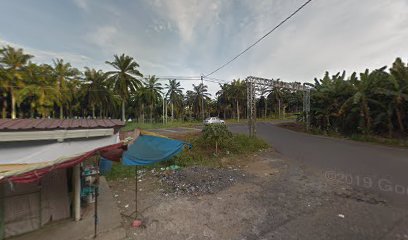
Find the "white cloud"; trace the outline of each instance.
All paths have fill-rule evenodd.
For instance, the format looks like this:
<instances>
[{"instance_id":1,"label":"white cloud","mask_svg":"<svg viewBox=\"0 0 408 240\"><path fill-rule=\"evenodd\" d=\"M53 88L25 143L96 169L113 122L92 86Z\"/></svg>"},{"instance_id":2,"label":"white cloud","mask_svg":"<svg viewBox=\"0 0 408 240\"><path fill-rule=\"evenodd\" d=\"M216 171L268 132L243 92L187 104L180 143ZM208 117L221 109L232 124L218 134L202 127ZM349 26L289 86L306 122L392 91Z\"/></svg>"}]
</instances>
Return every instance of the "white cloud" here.
<instances>
[{"instance_id":1,"label":"white cloud","mask_svg":"<svg viewBox=\"0 0 408 240\"><path fill-rule=\"evenodd\" d=\"M84 10L88 10L88 8L89 0L74 0L75 5L78 5L76 6Z\"/></svg>"},{"instance_id":2,"label":"white cloud","mask_svg":"<svg viewBox=\"0 0 408 240\"><path fill-rule=\"evenodd\" d=\"M96 27L94 31L87 34L84 38L85 40L91 42L89 43L95 44L99 47L103 48L107 48L111 47L114 43L115 38L117 37L118 31L116 27L111 25L108 25L104 26L100 26Z\"/></svg>"},{"instance_id":3,"label":"white cloud","mask_svg":"<svg viewBox=\"0 0 408 240\"><path fill-rule=\"evenodd\" d=\"M75 50L63 52L53 51L46 46L43 50L26 48L35 54L37 60L54 58L58 56L66 58L72 62L93 67L106 68L105 60L111 60L113 55L124 53L134 57L140 65L143 73L161 75L186 75L195 76L208 73L227 61L255 41L301 5L306 0L276 0L272 1L258 0L236 0L232 1L210 0L147 0L122 4L111 1L74 0L83 18L74 19L84 28L66 29L74 37L70 46L77 46ZM292 19L248 52L213 76L221 79L244 78L249 75L279 78L288 81L310 81L315 77L321 77L326 70L335 71L363 71L367 66L371 69L385 65L390 65L397 55L407 60L408 48L406 41L408 37L408 29L406 25L408 21L408 0L332 0L330 1L314 1ZM17 40L27 46L40 46L41 43L34 44L36 34L32 39L22 37ZM91 58L80 55L77 49L83 49ZM216 92L217 84L209 83L211 92ZM64 44L64 38L56 35L55 41ZM191 82L184 82L183 87L191 89ZM41 12L41 8L35 10Z\"/></svg>"},{"instance_id":4,"label":"white cloud","mask_svg":"<svg viewBox=\"0 0 408 240\"><path fill-rule=\"evenodd\" d=\"M66 62L70 62L74 67L81 67L88 66L95 61L94 60L84 55L78 53L66 52L60 52L50 51L39 49L34 48L27 46L19 44L13 43L3 39L0 39L0 46L4 46L9 45L16 48L22 48L25 52L34 56L32 60L33 62L42 63L46 63L51 64L53 59L61 58L65 60Z\"/></svg>"},{"instance_id":5,"label":"white cloud","mask_svg":"<svg viewBox=\"0 0 408 240\"><path fill-rule=\"evenodd\" d=\"M185 1L179 0L156 0L151 2L151 4L156 12L160 14L160 16L166 18L176 26L182 40L186 43L191 43L195 40L198 40L195 37L198 30L203 27L207 26L216 22L218 18L218 14L220 10L219 5L219 1L213 0L204 1L196 0L190 0L187 5Z\"/></svg>"}]
</instances>

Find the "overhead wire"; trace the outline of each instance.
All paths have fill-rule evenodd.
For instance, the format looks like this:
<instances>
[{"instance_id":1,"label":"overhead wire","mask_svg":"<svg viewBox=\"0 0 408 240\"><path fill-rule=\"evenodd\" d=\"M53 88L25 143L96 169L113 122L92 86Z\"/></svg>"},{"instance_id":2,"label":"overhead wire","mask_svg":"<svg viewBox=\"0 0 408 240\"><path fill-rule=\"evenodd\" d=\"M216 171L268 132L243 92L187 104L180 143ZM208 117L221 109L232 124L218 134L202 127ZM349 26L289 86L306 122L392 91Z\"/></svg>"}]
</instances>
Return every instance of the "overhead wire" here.
<instances>
[{"instance_id":1,"label":"overhead wire","mask_svg":"<svg viewBox=\"0 0 408 240\"><path fill-rule=\"evenodd\" d=\"M313 0L308 0L304 3L291 14L282 21L272 29L248 47L242 51L234 57L225 63L208 74L207 74L203 77L207 77L217 72L231 63L237 59L256 45L264 39L273 32L280 27L295 15L310 3Z\"/></svg>"}]
</instances>

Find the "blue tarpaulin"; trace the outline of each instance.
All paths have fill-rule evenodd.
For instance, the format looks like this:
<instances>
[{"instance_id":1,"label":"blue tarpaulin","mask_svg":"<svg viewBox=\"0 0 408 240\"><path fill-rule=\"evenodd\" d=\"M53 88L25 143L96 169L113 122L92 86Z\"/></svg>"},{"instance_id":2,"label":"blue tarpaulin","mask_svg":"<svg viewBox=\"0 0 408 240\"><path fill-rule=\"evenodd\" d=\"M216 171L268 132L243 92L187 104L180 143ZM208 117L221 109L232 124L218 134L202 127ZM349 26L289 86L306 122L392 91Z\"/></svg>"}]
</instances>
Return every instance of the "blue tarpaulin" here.
<instances>
[{"instance_id":1,"label":"blue tarpaulin","mask_svg":"<svg viewBox=\"0 0 408 240\"><path fill-rule=\"evenodd\" d=\"M154 163L163 161L168 160L182 151L184 146L188 143L177 140L162 137L147 135L140 135L137 139L133 144L129 145L128 150L123 154L122 161L123 165L132 166L142 166L154 164Z\"/></svg>"}]
</instances>

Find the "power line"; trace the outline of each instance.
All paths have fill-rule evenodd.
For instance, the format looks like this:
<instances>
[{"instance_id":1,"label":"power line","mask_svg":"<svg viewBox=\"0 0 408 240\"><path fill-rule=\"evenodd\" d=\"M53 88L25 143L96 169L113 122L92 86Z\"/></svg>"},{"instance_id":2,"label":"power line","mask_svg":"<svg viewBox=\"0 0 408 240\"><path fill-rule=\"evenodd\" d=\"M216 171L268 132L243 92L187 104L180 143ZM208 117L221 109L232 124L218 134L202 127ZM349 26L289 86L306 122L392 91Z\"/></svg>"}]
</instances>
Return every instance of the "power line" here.
<instances>
[{"instance_id":1,"label":"power line","mask_svg":"<svg viewBox=\"0 0 408 240\"><path fill-rule=\"evenodd\" d=\"M244 50L230 60L225 63L213 71L203 77L207 77L211 75L225 67L238 58L253 47L281 26L291 18L295 15L313 0L308 0L303 4L291 14L277 25L271 30Z\"/></svg>"}]
</instances>

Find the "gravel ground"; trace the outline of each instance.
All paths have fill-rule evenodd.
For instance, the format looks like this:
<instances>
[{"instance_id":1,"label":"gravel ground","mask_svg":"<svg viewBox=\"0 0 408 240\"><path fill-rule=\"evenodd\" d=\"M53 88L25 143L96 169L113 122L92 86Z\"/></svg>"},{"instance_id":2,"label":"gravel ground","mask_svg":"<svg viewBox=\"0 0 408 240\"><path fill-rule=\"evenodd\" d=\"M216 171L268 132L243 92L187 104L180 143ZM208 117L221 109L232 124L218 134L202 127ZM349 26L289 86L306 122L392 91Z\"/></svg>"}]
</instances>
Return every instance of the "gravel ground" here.
<instances>
[{"instance_id":1,"label":"gravel ground","mask_svg":"<svg viewBox=\"0 0 408 240\"><path fill-rule=\"evenodd\" d=\"M244 159L236 160L230 168L219 169L196 167L174 171L144 172L139 180L138 202L139 218L143 220L143 227L136 229L130 227L134 214L134 179L123 179L110 182L122 214L123 224L127 230L128 239L255 239L345 239L408 239L408 207L397 206L378 195L363 189L358 189L343 183L330 181L321 173L285 160L276 152L269 150Z\"/></svg>"},{"instance_id":2,"label":"gravel ground","mask_svg":"<svg viewBox=\"0 0 408 240\"><path fill-rule=\"evenodd\" d=\"M167 190L164 194L174 194L178 196L183 196L188 195L199 196L207 194L213 194L232 186L237 182L240 182L244 180L246 176L244 172L236 168L219 169L215 168L197 167L193 167L184 169L177 171L172 171L169 175L169 173L160 174L160 182L164 185Z\"/></svg>"}]
</instances>

